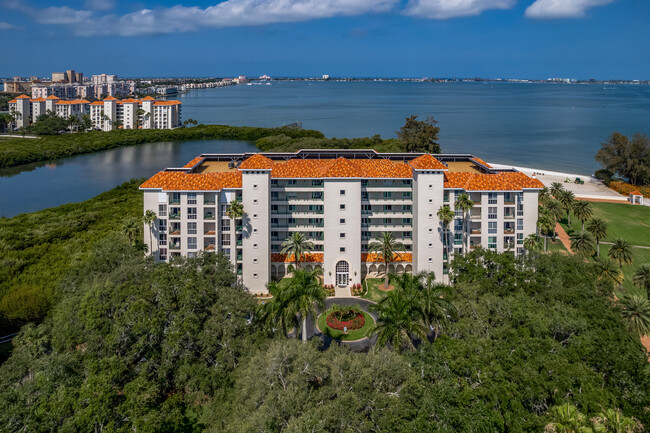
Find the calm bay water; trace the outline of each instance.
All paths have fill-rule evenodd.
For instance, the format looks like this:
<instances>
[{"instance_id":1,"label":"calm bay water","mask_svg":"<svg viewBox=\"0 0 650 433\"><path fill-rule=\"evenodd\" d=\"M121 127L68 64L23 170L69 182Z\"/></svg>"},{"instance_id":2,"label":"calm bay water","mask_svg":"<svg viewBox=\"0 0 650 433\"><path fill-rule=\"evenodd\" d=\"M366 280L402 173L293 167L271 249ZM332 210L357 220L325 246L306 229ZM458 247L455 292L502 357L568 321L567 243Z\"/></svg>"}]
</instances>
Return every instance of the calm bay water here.
<instances>
[{"instance_id":1,"label":"calm bay water","mask_svg":"<svg viewBox=\"0 0 650 433\"><path fill-rule=\"evenodd\" d=\"M300 121L304 128L319 129L329 137L359 137L380 134L385 138L393 137L408 115L416 114L422 117L433 114L441 128L440 141L444 152L464 152L473 153L488 161L550 170L589 174L598 168L593 156L607 136L615 130L629 135L638 132L650 134L650 86L621 86L499 83L322 82L273 82L269 85L234 86L225 88L197 90L178 96L183 103L183 119L193 118L203 123L273 127ZM71 202L86 200L133 177L147 177L166 167L183 165L200 153L255 151L251 143L232 141L194 141L182 143L154 143L62 159L47 164L41 163L0 170L0 216L10 216Z\"/></svg>"}]
</instances>

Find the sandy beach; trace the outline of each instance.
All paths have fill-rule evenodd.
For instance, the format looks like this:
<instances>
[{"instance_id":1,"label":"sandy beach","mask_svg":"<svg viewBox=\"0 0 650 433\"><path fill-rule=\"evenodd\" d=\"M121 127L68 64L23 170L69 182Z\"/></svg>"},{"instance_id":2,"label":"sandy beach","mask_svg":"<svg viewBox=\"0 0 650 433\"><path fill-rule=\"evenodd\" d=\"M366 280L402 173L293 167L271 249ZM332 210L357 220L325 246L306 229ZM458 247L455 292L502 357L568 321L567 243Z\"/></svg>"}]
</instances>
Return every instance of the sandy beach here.
<instances>
[{"instance_id":1,"label":"sandy beach","mask_svg":"<svg viewBox=\"0 0 650 433\"><path fill-rule=\"evenodd\" d=\"M627 197L620 194L606 187L603 183L589 175L574 173L557 172L526 167L522 167L489 162L492 167L502 169L513 168L530 176L534 176L540 180L545 186L550 187L553 182L561 182L566 189L572 191L577 198L596 200L610 200L614 201L627 202ZM585 184L579 184L573 183L577 177L583 180ZM565 183L566 178L570 179L571 182Z\"/></svg>"}]
</instances>

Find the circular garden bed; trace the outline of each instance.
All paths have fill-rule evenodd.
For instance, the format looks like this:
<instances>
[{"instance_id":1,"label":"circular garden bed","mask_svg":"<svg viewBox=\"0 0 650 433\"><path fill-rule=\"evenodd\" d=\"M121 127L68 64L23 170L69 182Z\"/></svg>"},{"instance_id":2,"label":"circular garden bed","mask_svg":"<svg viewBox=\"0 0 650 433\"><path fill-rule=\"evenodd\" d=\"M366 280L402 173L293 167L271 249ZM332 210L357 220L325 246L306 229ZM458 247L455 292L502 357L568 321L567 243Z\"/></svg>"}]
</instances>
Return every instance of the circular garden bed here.
<instances>
[{"instance_id":1,"label":"circular garden bed","mask_svg":"<svg viewBox=\"0 0 650 433\"><path fill-rule=\"evenodd\" d=\"M334 305L318 317L317 324L319 331L332 338L344 341L352 341L361 339L365 337L375 324L375 322L371 315L357 307L343 307Z\"/></svg>"}]
</instances>

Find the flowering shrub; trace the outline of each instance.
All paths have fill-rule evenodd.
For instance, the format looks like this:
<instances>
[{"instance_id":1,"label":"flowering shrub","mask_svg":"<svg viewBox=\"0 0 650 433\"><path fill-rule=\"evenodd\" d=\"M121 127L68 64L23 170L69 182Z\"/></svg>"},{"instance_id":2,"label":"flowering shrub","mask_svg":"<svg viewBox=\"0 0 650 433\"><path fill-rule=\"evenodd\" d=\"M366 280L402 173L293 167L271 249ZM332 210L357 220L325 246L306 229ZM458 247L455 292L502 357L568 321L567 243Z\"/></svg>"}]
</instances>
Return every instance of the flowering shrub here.
<instances>
[{"instance_id":1,"label":"flowering shrub","mask_svg":"<svg viewBox=\"0 0 650 433\"><path fill-rule=\"evenodd\" d=\"M363 292L362 285L358 283L356 284L354 284L351 288L351 292L353 296L358 296L362 295Z\"/></svg>"},{"instance_id":2,"label":"flowering shrub","mask_svg":"<svg viewBox=\"0 0 650 433\"><path fill-rule=\"evenodd\" d=\"M335 294L335 289L334 285L325 285L323 286L327 294L327 296L334 296Z\"/></svg>"},{"instance_id":3,"label":"flowering shrub","mask_svg":"<svg viewBox=\"0 0 650 433\"><path fill-rule=\"evenodd\" d=\"M347 307L334 311L327 316L326 321L328 327L337 330L344 330L346 327L348 331L362 328L365 324L365 318L358 308L352 307Z\"/></svg>"},{"instance_id":4,"label":"flowering shrub","mask_svg":"<svg viewBox=\"0 0 650 433\"><path fill-rule=\"evenodd\" d=\"M645 197L650 198L650 187L646 186L636 186L628 183L617 181L611 181L608 186L612 189L624 195L629 195L632 191L637 190Z\"/></svg>"}]
</instances>

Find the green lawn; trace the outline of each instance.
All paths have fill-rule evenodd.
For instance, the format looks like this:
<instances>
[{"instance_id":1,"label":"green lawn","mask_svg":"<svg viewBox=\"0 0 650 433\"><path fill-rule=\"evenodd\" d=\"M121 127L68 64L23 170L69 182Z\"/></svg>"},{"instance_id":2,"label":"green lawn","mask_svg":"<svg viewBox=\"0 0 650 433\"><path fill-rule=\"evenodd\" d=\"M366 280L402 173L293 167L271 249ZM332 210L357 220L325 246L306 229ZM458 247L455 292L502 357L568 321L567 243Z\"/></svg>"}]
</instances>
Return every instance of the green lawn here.
<instances>
[{"instance_id":1,"label":"green lawn","mask_svg":"<svg viewBox=\"0 0 650 433\"><path fill-rule=\"evenodd\" d=\"M594 217L604 218L608 224L608 235L604 242L610 242L618 238L626 239L631 245L650 246L650 207L625 204L591 202ZM634 261L632 265L623 265L624 281L624 291L617 291L617 296L628 294L636 294L644 296L643 292L633 285L632 276L639 264L650 263L650 249L634 248ZM570 228L565 218L560 223L570 236L580 231L582 226L580 221L572 215ZM601 243L600 250L601 256L606 256L611 246Z\"/></svg>"},{"instance_id":2,"label":"green lawn","mask_svg":"<svg viewBox=\"0 0 650 433\"><path fill-rule=\"evenodd\" d=\"M557 239L554 241L550 238L548 239L547 250L549 252L554 252L567 253L567 250L559 239Z\"/></svg>"},{"instance_id":3,"label":"green lawn","mask_svg":"<svg viewBox=\"0 0 650 433\"><path fill-rule=\"evenodd\" d=\"M379 302L385 297L387 292L383 291L378 288L379 285L383 284L384 280L383 278L366 278L364 284L363 282L364 289L368 288L361 297L368 300L375 302Z\"/></svg>"},{"instance_id":4,"label":"green lawn","mask_svg":"<svg viewBox=\"0 0 650 433\"><path fill-rule=\"evenodd\" d=\"M650 207L625 204L603 203L591 202L594 217L600 217L605 219L608 223L608 235L606 241L611 241L617 238L622 238L634 245L650 246ZM581 231L581 222L571 215L571 228L568 229L565 219L560 223L571 237L572 231Z\"/></svg>"},{"instance_id":5,"label":"green lawn","mask_svg":"<svg viewBox=\"0 0 650 433\"><path fill-rule=\"evenodd\" d=\"M365 323L363 327L357 330L350 331L346 334L342 331L333 329L327 326L326 321L327 316L334 310L331 308L319 316L317 323L319 328L324 334L336 339L343 341L352 341L361 339L367 336L368 332L374 327L375 322L371 315L364 311L362 313L365 319Z\"/></svg>"}]
</instances>

